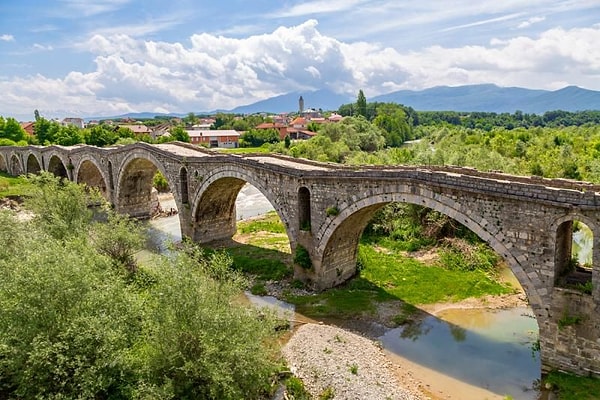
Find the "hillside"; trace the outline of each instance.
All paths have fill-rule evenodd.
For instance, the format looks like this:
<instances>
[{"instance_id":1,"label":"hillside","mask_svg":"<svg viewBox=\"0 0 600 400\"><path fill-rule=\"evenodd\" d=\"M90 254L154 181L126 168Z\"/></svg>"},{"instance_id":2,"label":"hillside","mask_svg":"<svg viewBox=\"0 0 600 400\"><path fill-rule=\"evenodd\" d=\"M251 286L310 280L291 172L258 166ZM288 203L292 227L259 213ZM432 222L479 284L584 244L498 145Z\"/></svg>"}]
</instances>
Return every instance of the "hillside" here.
<instances>
[{"instance_id":1,"label":"hillside","mask_svg":"<svg viewBox=\"0 0 600 400\"><path fill-rule=\"evenodd\" d=\"M372 98L368 101L395 102L409 106L419 111L466 111L507 112L511 113L520 110L526 113L532 113L541 114L547 111L558 110L571 111L600 110L600 92L584 89L574 86L570 86L556 91L536 90L513 87L501 87L489 84L453 87L441 86L419 91L402 90Z\"/></svg>"}]
</instances>

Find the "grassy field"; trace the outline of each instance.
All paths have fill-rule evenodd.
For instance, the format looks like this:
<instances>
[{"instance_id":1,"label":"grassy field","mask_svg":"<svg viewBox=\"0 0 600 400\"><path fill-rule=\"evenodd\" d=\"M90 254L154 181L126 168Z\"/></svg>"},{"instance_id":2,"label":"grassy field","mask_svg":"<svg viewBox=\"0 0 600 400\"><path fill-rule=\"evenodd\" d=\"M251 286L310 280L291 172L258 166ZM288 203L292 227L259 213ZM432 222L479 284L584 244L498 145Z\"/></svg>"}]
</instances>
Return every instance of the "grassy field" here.
<instances>
[{"instance_id":1,"label":"grassy field","mask_svg":"<svg viewBox=\"0 0 600 400\"><path fill-rule=\"evenodd\" d=\"M24 178L20 177L14 177L3 172L0 172L0 198L11 196L24 196L28 194L31 188L31 185Z\"/></svg>"},{"instance_id":2,"label":"grassy field","mask_svg":"<svg viewBox=\"0 0 600 400\"><path fill-rule=\"evenodd\" d=\"M396 246L385 240L374 243L362 243L359 248L359 257L362 267L358 275L340 287L328 290L321 293L308 295L295 295L290 291L285 292L285 300L296 305L298 312L313 317L333 317L342 318L363 313L371 313L375 311L377 303L393 300L400 300L413 305L460 300L470 297L509 293L512 289L496 281L483 271L456 271L426 264L405 255L401 250L403 246ZM292 269L290 265L289 242L282 223L275 212L271 212L264 217L238 223L238 237L243 239L244 243L228 249L234 260L234 265L242 271L253 274L262 280L275 280L292 277ZM295 286L301 286L300 282L295 282Z\"/></svg>"},{"instance_id":3,"label":"grassy field","mask_svg":"<svg viewBox=\"0 0 600 400\"><path fill-rule=\"evenodd\" d=\"M226 149L220 149L218 150L224 153L235 154L261 153L267 153L269 152L269 148L265 146L265 147L260 146L262 147L245 147Z\"/></svg>"}]
</instances>

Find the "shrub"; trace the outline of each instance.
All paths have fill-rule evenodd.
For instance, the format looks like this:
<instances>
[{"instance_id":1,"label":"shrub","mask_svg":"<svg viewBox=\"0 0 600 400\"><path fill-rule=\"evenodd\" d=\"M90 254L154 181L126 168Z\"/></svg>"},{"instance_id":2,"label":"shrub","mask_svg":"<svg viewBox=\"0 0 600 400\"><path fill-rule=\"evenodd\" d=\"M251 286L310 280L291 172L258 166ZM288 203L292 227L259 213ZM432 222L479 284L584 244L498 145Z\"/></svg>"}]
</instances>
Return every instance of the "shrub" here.
<instances>
[{"instance_id":1,"label":"shrub","mask_svg":"<svg viewBox=\"0 0 600 400\"><path fill-rule=\"evenodd\" d=\"M19 223L10 213L0 213L0 239L16 232L0 251L0 398L29 398L62 399L70 398L109 399L150 398L195 398L218 399L267 398L272 392L271 383L280 367L275 329L276 319L267 312L239 303L238 298L245 281L231 267L231 259L223 253L205 254L191 245L153 268L123 277L119 270L111 267L112 259L100 253L86 237L95 230L89 226L85 191L76 189L69 183L48 178L39 182L44 194L57 193L57 199L41 198L35 207L46 201L50 206L43 218ZM66 206L72 206L71 211L75 218L65 212ZM55 223L62 228L58 232L49 222ZM127 223L117 227L127 229ZM63 198L66 204L57 204Z\"/></svg>"},{"instance_id":2,"label":"shrub","mask_svg":"<svg viewBox=\"0 0 600 400\"><path fill-rule=\"evenodd\" d=\"M336 206L331 206L327 208L326 211L327 216L335 216L339 215L340 211L338 207Z\"/></svg>"},{"instance_id":3,"label":"shrub","mask_svg":"<svg viewBox=\"0 0 600 400\"><path fill-rule=\"evenodd\" d=\"M157 171L154 176L153 179L153 186L158 192L165 193L170 191L170 190L167 179L162 174L160 171Z\"/></svg>"},{"instance_id":4,"label":"shrub","mask_svg":"<svg viewBox=\"0 0 600 400\"><path fill-rule=\"evenodd\" d=\"M310 255L307 249L301 245L298 244L294 255L293 261L300 266L305 269L309 269L312 268L312 262L310 256Z\"/></svg>"}]
</instances>

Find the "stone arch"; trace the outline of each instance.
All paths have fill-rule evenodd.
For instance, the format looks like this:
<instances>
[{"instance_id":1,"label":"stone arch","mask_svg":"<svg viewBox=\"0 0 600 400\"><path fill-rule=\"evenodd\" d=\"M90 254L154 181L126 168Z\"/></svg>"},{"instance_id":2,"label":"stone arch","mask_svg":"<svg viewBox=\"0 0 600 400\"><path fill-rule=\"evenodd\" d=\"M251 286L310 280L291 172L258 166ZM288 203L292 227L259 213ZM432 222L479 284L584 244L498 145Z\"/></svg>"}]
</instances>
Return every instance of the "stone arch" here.
<instances>
[{"instance_id":1,"label":"stone arch","mask_svg":"<svg viewBox=\"0 0 600 400\"><path fill-rule=\"evenodd\" d=\"M76 183L81 184L86 184L87 186L97 188L105 199L109 200L106 182L106 179L102 171L98 166L95 160L91 158L83 158L74 170L74 178Z\"/></svg>"},{"instance_id":2,"label":"stone arch","mask_svg":"<svg viewBox=\"0 0 600 400\"><path fill-rule=\"evenodd\" d=\"M129 215L136 218L146 218L150 217L152 210L158 206L158 200L152 198L153 179L157 169L167 180L170 188L175 188L174 183L162 164L150 152L135 149L122 161L118 169L117 190L114 200L118 212ZM174 192L175 200L179 208L180 204L179 194Z\"/></svg>"},{"instance_id":3,"label":"stone arch","mask_svg":"<svg viewBox=\"0 0 600 400\"><path fill-rule=\"evenodd\" d=\"M294 243L294 232L288 216L275 194L267 188L267 185L250 173L241 168L224 167L212 171L210 175L204 179L196 191L192 205L192 220L195 225L192 240L200 242L209 242L214 240L231 238L235 232L236 226L236 219L235 202L240 191L246 183L253 185L264 195L274 208L283 223L291 245Z\"/></svg>"},{"instance_id":4,"label":"stone arch","mask_svg":"<svg viewBox=\"0 0 600 400\"><path fill-rule=\"evenodd\" d=\"M8 167L5 156L3 156L5 155L0 153L0 172L8 172Z\"/></svg>"},{"instance_id":5,"label":"stone arch","mask_svg":"<svg viewBox=\"0 0 600 400\"><path fill-rule=\"evenodd\" d=\"M66 165L58 155L54 154L50 158L48 164L48 171L54 174L55 176L67 179L70 179L68 174Z\"/></svg>"},{"instance_id":6,"label":"stone arch","mask_svg":"<svg viewBox=\"0 0 600 400\"><path fill-rule=\"evenodd\" d=\"M375 212L385 205L391 202L398 202L409 203L428 207L452 218L467 227L483 240L506 261L527 295L531 306L540 318L538 311L543 308L542 300L534 284L516 257L504 243L496 238L486 227L482 222L484 216L477 216L462 207L459 203L448 197L438 194L433 194L429 197L422 194L396 192L392 193L378 194L363 198L342 209L338 215L319 229L317 236L321 238L316 255L321 261L321 271L315 273L326 277L325 281L333 279L336 285L348 279L355 273L358 242L366 225L372 218Z\"/></svg>"},{"instance_id":7,"label":"stone arch","mask_svg":"<svg viewBox=\"0 0 600 400\"><path fill-rule=\"evenodd\" d=\"M574 212L557 218L551 225L551 230L553 235L555 247L554 274L554 282L555 286L567 286L571 283L576 284L592 281L596 297L600 296L600 288L596 288L600 282L600 243L597 242L600 238L600 228L597 221L578 212ZM578 268L574 271L569 271L572 265L571 261L573 254L572 246L573 244L573 225L576 220L586 225L592 231L592 263L591 270L583 271Z\"/></svg>"},{"instance_id":8,"label":"stone arch","mask_svg":"<svg viewBox=\"0 0 600 400\"><path fill-rule=\"evenodd\" d=\"M37 156L32 153L28 153L30 154L27 156L26 167L26 173L29 174L39 174L42 170L41 164Z\"/></svg>"},{"instance_id":9,"label":"stone arch","mask_svg":"<svg viewBox=\"0 0 600 400\"><path fill-rule=\"evenodd\" d=\"M12 154L10 161L10 172L13 176L17 176L21 175L25 173L22 163L19 156L16 154Z\"/></svg>"}]
</instances>

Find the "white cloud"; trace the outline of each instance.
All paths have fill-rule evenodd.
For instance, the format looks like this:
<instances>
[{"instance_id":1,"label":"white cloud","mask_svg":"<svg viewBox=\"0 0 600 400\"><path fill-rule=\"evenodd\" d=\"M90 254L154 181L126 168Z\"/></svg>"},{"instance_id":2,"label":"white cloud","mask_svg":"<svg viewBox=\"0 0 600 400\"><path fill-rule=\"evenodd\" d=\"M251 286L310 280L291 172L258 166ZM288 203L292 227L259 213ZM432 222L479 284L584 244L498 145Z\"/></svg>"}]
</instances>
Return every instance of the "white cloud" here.
<instances>
[{"instance_id":1,"label":"white cloud","mask_svg":"<svg viewBox=\"0 0 600 400\"><path fill-rule=\"evenodd\" d=\"M543 16L539 17L532 17L527 20L520 23L517 27L517 28L521 29L526 28L534 24L544 21L546 18Z\"/></svg>"},{"instance_id":2,"label":"white cloud","mask_svg":"<svg viewBox=\"0 0 600 400\"><path fill-rule=\"evenodd\" d=\"M88 0L61 0L66 6L72 10L74 18L76 15L79 19L82 16L87 17L96 15L117 10L119 9L131 1L132 0L95 0L93 3Z\"/></svg>"},{"instance_id":3,"label":"white cloud","mask_svg":"<svg viewBox=\"0 0 600 400\"><path fill-rule=\"evenodd\" d=\"M43 51L49 51L53 50L53 46L49 45L45 45L47 46L38 43L34 43L32 47L33 47L34 50Z\"/></svg>"},{"instance_id":4,"label":"white cloud","mask_svg":"<svg viewBox=\"0 0 600 400\"><path fill-rule=\"evenodd\" d=\"M13 41L15 40L13 36L14 35L6 34L2 34L4 35L0 35L0 41L4 41L8 42Z\"/></svg>"},{"instance_id":5,"label":"white cloud","mask_svg":"<svg viewBox=\"0 0 600 400\"><path fill-rule=\"evenodd\" d=\"M272 17L292 17L313 16L318 14L337 13L341 13L353 9L362 3L369 3L369 1L361 0L314 0L310 1L305 1L290 8L284 8L270 15Z\"/></svg>"},{"instance_id":6,"label":"white cloud","mask_svg":"<svg viewBox=\"0 0 600 400\"><path fill-rule=\"evenodd\" d=\"M61 109L82 110L83 115L111 115L133 111L165 111L186 113L233 107L295 90L327 88L354 95L361 87L369 97L399 89L420 89L433 86L484 83L535 88L555 89L567 83L599 90L600 62L600 26L576 29L554 28L534 37L520 36L510 39L492 40L489 45L454 47L432 46L419 51L403 52L367 42L345 43L320 33L314 19L296 26L281 27L270 33L235 39L205 33L191 36L189 44L139 40L125 35L94 35L85 47L95 56L95 70L89 73L73 72L61 79L51 79L40 75L0 82L0 109L11 114L23 109L53 110L60 104Z\"/></svg>"}]
</instances>

